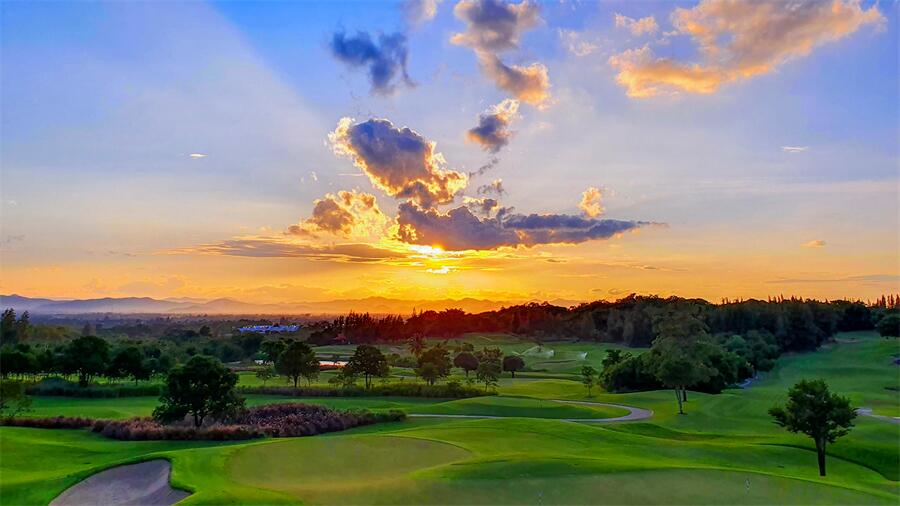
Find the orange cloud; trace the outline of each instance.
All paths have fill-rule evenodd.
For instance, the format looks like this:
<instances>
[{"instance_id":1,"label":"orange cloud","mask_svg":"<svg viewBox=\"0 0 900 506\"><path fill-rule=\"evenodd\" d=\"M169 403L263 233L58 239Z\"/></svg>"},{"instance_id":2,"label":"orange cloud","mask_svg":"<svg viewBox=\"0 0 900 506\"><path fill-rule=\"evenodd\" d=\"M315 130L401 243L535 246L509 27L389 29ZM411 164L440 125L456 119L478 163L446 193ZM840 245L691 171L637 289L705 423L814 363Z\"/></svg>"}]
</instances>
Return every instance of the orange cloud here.
<instances>
[{"instance_id":1,"label":"orange cloud","mask_svg":"<svg viewBox=\"0 0 900 506\"><path fill-rule=\"evenodd\" d=\"M640 19L636 19L616 13L614 17L615 25L618 28L623 28L627 29L635 36L640 36L644 34L651 34L656 32L659 28L658 24L653 16L648 16Z\"/></svg>"},{"instance_id":2,"label":"orange cloud","mask_svg":"<svg viewBox=\"0 0 900 506\"><path fill-rule=\"evenodd\" d=\"M629 96L639 98L679 92L703 94L714 93L723 84L769 73L788 61L808 55L815 48L841 39L868 25L882 26L886 20L875 5L863 10L858 0L835 0L828 2L813 0L797 2L739 2L724 0L705 0L694 8L676 8L671 17L677 34L689 36L705 60L701 63L683 63L670 58L655 58L648 46L627 51L609 58L609 64L620 71L615 80L626 89Z\"/></svg>"},{"instance_id":3,"label":"orange cloud","mask_svg":"<svg viewBox=\"0 0 900 506\"><path fill-rule=\"evenodd\" d=\"M391 220L380 210L374 196L368 193L353 191L341 191L336 194L326 194L324 198L315 200L312 216L298 225L293 225L288 228L288 233L294 235L314 235L318 232L324 232L345 237L361 237L382 236L386 231Z\"/></svg>"},{"instance_id":4,"label":"orange cloud","mask_svg":"<svg viewBox=\"0 0 900 506\"><path fill-rule=\"evenodd\" d=\"M492 79L497 87L509 93L516 98L531 105L538 107L543 106L550 97L550 82L547 67L540 63L534 63L528 66L506 65L494 53L478 52L478 58L481 69L486 75Z\"/></svg>"},{"instance_id":5,"label":"orange cloud","mask_svg":"<svg viewBox=\"0 0 900 506\"><path fill-rule=\"evenodd\" d=\"M585 215L591 218L594 218L602 214L604 210L601 199L602 199L602 191L595 187L590 187L582 193L582 198L579 204L579 208L583 211Z\"/></svg>"},{"instance_id":6,"label":"orange cloud","mask_svg":"<svg viewBox=\"0 0 900 506\"><path fill-rule=\"evenodd\" d=\"M808 242L803 244L803 247L810 248L821 248L826 246L827 245L826 241L822 240L812 240Z\"/></svg>"}]
</instances>

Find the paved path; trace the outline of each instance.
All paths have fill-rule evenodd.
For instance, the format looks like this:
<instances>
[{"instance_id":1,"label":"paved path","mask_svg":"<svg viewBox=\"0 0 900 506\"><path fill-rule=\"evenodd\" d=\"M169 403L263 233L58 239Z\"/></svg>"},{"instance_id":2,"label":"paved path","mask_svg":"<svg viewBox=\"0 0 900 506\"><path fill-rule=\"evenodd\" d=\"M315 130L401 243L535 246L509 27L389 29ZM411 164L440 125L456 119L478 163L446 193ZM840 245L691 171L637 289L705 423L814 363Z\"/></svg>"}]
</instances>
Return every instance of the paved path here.
<instances>
[{"instance_id":1,"label":"paved path","mask_svg":"<svg viewBox=\"0 0 900 506\"><path fill-rule=\"evenodd\" d=\"M170 506L191 495L187 492L172 488L169 483L171 466L168 460L158 459L137 464L117 466L95 474L69 488L51 502L49 506L110 506L117 505Z\"/></svg>"},{"instance_id":2,"label":"paved path","mask_svg":"<svg viewBox=\"0 0 900 506\"><path fill-rule=\"evenodd\" d=\"M896 417L892 417L884 415L878 415L873 413L871 408L860 407L856 409L857 414L885 421L896 424L900 424L900 418Z\"/></svg>"},{"instance_id":3,"label":"paved path","mask_svg":"<svg viewBox=\"0 0 900 506\"><path fill-rule=\"evenodd\" d=\"M652 417L654 411L641 408L616 404L587 401L580 401L556 399L546 399L553 402L582 405L612 407L627 410L628 414L620 417L604 418L574 418L554 419L572 422L589 423L610 423L643 420ZM514 418L523 418L514 416L482 415L440 414L411 413L406 416L421 418L444 418L467 419L491 419Z\"/></svg>"}]
</instances>

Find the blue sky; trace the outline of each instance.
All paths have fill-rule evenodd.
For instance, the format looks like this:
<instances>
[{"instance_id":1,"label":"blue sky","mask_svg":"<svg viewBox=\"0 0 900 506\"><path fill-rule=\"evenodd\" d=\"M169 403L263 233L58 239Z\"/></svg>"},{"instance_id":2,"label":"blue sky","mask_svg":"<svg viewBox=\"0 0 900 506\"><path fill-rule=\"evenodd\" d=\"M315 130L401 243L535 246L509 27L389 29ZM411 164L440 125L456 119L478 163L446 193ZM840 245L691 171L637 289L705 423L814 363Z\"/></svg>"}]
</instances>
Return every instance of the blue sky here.
<instances>
[{"instance_id":1,"label":"blue sky","mask_svg":"<svg viewBox=\"0 0 900 506\"><path fill-rule=\"evenodd\" d=\"M343 291L405 297L435 287L457 296L590 298L622 290L704 296L763 296L783 290L809 296L870 296L898 288L898 3L844 2L862 12L875 8L883 20L863 25L755 76L722 83L714 93L700 94L681 89L648 98L630 98L609 58L649 45L656 58L687 64L705 62L694 38L672 33L675 8L699 10L697 2L546 2L535 6L541 22L522 31L518 47L500 54L505 64L546 66L550 99L540 108L522 103L497 164L437 213L447 213L482 184L501 177L507 191L501 202L519 213L578 215L580 194L589 186L604 189L604 218L665 223L624 237L573 244L522 245L506 251L472 253L467 260L440 258L361 266L286 257L248 258L198 252L197 247L236 238L283 240L283 230L310 217L316 200L344 189L374 194L383 213L393 220L400 201L381 192L351 160L334 154L327 138L342 118L385 118L434 142L452 171L471 172L494 158L465 137L480 113L512 96L481 71L474 49L450 41L467 27L449 0L439 3L435 18L412 27L397 2L2 3L2 34L2 164L3 292L60 296L143 295L252 296L261 286L287 286L271 299L340 296L329 280L345 279ZM387 95L372 94L366 74L334 58L328 44L337 31L406 34L409 76L416 84ZM639 36L615 23L617 13L635 20L652 16L659 28ZM548 270L546 281L522 280L537 265ZM316 248L345 243L348 237L320 236ZM377 288L353 286L362 273L376 281ZM454 260L450 275L428 274ZM573 54L570 42L584 43L588 54ZM366 240L383 245L395 239L387 234ZM845 281L860 276L882 281Z\"/></svg>"}]
</instances>

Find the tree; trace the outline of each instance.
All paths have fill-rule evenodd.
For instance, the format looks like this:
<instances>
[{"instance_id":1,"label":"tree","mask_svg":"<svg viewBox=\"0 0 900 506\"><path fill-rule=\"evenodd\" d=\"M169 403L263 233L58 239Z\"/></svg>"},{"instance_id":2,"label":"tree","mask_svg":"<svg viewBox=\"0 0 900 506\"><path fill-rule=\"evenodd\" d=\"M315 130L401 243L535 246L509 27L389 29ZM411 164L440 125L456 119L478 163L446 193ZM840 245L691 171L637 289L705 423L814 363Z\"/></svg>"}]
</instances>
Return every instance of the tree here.
<instances>
[{"instance_id":1,"label":"tree","mask_svg":"<svg viewBox=\"0 0 900 506\"><path fill-rule=\"evenodd\" d=\"M329 384L335 385L344 388L349 388L354 387L357 379L356 373L351 369L347 367L344 367L335 375L328 380Z\"/></svg>"},{"instance_id":2,"label":"tree","mask_svg":"<svg viewBox=\"0 0 900 506\"><path fill-rule=\"evenodd\" d=\"M109 344L104 340L94 336L82 336L70 342L63 352L65 365L67 369L77 374L79 378L79 385L83 387L88 385L93 378L104 374L108 371L109 357Z\"/></svg>"},{"instance_id":3,"label":"tree","mask_svg":"<svg viewBox=\"0 0 900 506\"><path fill-rule=\"evenodd\" d=\"M2 380L0 383L0 415L6 416L12 418L23 412L30 410L32 402L30 397L26 393L24 384L20 381Z\"/></svg>"},{"instance_id":4,"label":"tree","mask_svg":"<svg viewBox=\"0 0 900 506\"><path fill-rule=\"evenodd\" d=\"M412 355L418 357L425 347L424 339L421 334L416 334L409 339L408 344L408 349Z\"/></svg>"},{"instance_id":5,"label":"tree","mask_svg":"<svg viewBox=\"0 0 900 506\"><path fill-rule=\"evenodd\" d=\"M259 369L256 373L256 377L262 381L264 386L265 386L267 382L277 376L277 374L274 368L270 366L266 366Z\"/></svg>"},{"instance_id":6,"label":"tree","mask_svg":"<svg viewBox=\"0 0 900 506\"><path fill-rule=\"evenodd\" d=\"M877 324L876 327L880 335L884 337L900 337L900 314L896 313L886 314Z\"/></svg>"},{"instance_id":7,"label":"tree","mask_svg":"<svg viewBox=\"0 0 900 506\"><path fill-rule=\"evenodd\" d=\"M485 384L485 389L497 387L499 378L501 371L500 360L492 359L480 361L476 374L477 379Z\"/></svg>"},{"instance_id":8,"label":"tree","mask_svg":"<svg viewBox=\"0 0 900 506\"><path fill-rule=\"evenodd\" d=\"M274 364L280 354L286 347L288 343L282 339L276 340L268 340L261 343L259 349L264 356L264 361Z\"/></svg>"},{"instance_id":9,"label":"tree","mask_svg":"<svg viewBox=\"0 0 900 506\"><path fill-rule=\"evenodd\" d=\"M295 388L297 387L299 378L304 377L310 384L312 379L318 376L319 370L319 362L314 351L305 342L297 341L291 341L278 356L275 365L275 370L280 374L286 376L292 380Z\"/></svg>"},{"instance_id":10,"label":"tree","mask_svg":"<svg viewBox=\"0 0 900 506\"><path fill-rule=\"evenodd\" d=\"M417 375L423 378L432 386L437 379L444 378L449 375L451 367L448 350L442 346L436 346L420 352L418 356L418 365L415 371Z\"/></svg>"},{"instance_id":11,"label":"tree","mask_svg":"<svg viewBox=\"0 0 900 506\"><path fill-rule=\"evenodd\" d=\"M467 379L471 370L474 371L478 369L479 362L475 355L468 351L463 351L454 357L454 366L463 369Z\"/></svg>"},{"instance_id":12,"label":"tree","mask_svg":"<svg viewBox=\"0 0 900 506\"><path fill-rule=\"evenodd\" d=\"M656 319L653 326L657 336L652 345L649 365L657 379L666 387L674 390L678 402L679 414L684 414L683 402L687 400L686 388L711 378L713 371L705 362L704 344L708 339L707 327L700 318L699 312L700 308L696 306L687 306L682 308L675 307L670 308Z\"/></svg>"},{"instance_id":13,"label":"tree","mask_svg":"<svg viewBox=\"0 0 900 506\"><path fill-rule=\"evenodd\" d=\"M597 371L592 366L584 365L581 370L582 382L587 389L588 393L588 397L591 397L591 391L596 382Z\"/></svg>"},{"instance_id":14,"label":"tree","mask_svg":"<svg viewBox=\"0 0 900 506\"><path fill-rule=\"evenodd\" d=\"M10 375L20 377L38 372L38 363L36 358L32 353L24 351L18 347L14 348L10 347L4 347L0 353L0 372L5 379Z\"/></svg>"},{"instance_id":15,"label":"tree","mask_svg":"<svg viewBox=\"0 0 900 506\"><path fill-rule=\"evenodd\" d=\"M213 357L198 355L191 358L186 364L176 367L169 373L160 399L161 403L153 412L153 418L162 423L169 423L181 420L186 416L191 415L195 427L200 427L208 416L220 418L234 415L244 408L244 400L235 393L238 376Z\"/></svg>"},{"instance_id":16,"label":"tree","mask_svg":"<svg viewBox=\"0 0 900 506\"><path fill-rule=\"evenodd\" d=\"M524 369L525 365L524 360L520 356L516 355L510 355L503 358L502 365L503 371L510 372L513 378L515 378L515 373Z\"/></svg>"},{"instance_id":17,"label":"tree","mask_svg":"<svg viewBox=\"0 0 900 506\"><path fill-rule=\"evenodd\" d=\"M109 366L108 371L109 376L121 378L128 377L132 378L136 384L140 380L149 379L150 372L144 363L143 354L139 348L135 346L129 346L118 351L114 356Z\"/></svg>"},{"instance_id":18,"label":"tree","mask_svg":"<svg viewBox=\"0 0 900 506\"><path fill-rule=\"evenodd\" d=\"M4 310L0 319L0 344L16 344L17 341L16 336L17 332L16 321L16 315L14 309L10 308Z\"/></svg>"},{"instance_id":19,"label":"tree","mask_svg":"<svg viewBox=\"0 0 900 506\"><path fill-rule=\"evenodd\" d=\"M776 406L769 409L769 414L775 419L775 423L791 432L806 434L814 440L817 452L819 472L820 476L826 476L825 455L826 445L847 434L853 425L852 421L856 416L856 412L850 405L849 399L830 392L826 383L822 380L801 380L788 391L788 401L784 407Z\"/></svg>"},{"instance_id":20,"label":"tree","mask_svg":"<svg viewBox=\"0 0 900 506\"><path fill-rule=\"evenodd\" d=\"M365 344L360 344L356 349L353 356L349 360L345 368L355 375L363 375L365 382L365 388L370 389L373 377L383 377L388 375L390 370L386 358L383 354L377 347Z\"/></svg>"}]
</instances>

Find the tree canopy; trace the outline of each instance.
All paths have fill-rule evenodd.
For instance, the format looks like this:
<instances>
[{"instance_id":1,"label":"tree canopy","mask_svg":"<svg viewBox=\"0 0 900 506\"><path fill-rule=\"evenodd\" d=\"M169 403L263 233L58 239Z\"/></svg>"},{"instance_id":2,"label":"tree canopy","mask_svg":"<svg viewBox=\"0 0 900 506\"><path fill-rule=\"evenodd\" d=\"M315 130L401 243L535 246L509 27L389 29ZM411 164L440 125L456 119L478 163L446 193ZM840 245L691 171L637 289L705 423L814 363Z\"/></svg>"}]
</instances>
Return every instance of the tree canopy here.
<instances>
[{"instance_id":1,"label":"tree canopy","mask_svg":"<svg viewBox=\"0 0 900 506\"><path fill-rule=\"evenodd\" d=\"M185 364L171 370L166 380L163 393L160 399L161 404L154 410L153 417L161 423L170 423L182 420L187 416L192 416L194 427L200 427L208 416L219 418L232 416L244 408L244 399L236 395L235 388L239 377L215 358L198 355L193 357Z\"/></svg>"}]
</instances>

